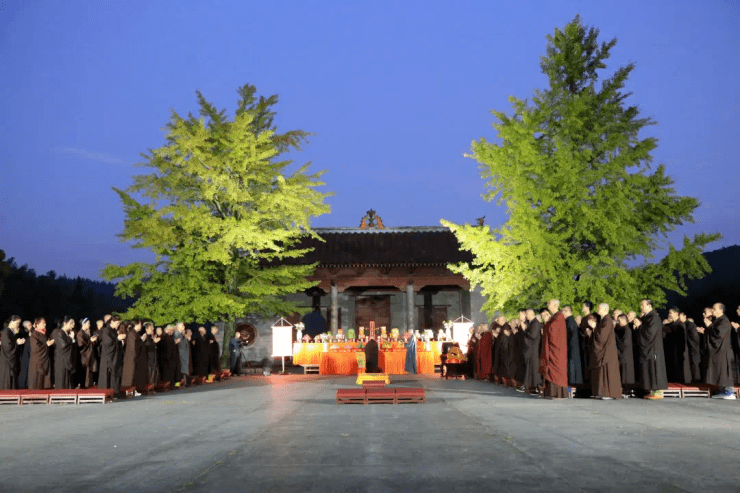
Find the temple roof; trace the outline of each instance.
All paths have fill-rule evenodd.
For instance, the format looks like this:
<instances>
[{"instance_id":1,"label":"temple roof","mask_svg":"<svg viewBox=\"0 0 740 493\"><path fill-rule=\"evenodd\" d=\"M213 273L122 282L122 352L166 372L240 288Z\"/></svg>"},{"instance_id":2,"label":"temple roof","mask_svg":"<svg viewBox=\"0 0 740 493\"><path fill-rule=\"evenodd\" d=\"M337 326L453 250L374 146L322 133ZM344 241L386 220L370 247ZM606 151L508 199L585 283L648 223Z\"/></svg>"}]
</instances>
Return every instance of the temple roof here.
<instances>
[{"instance_id":1,"label":"temple roof","mask_svg":"<svg viewBox=\"0 0 740 493\"><path fill-rule=\"evenodd\" d=\"M322 242L308 237L297 246L301 248L311 247L315 249L295 263L308 264L318 262L321 266L360 265L445 265L449 263L470 262L472 258L470 252L462 251L456 237L448 228L436 226L422 227L403 227L376 229L344 228L314 228L315 233L326 241Z\"/></svg>"}]
</instances>

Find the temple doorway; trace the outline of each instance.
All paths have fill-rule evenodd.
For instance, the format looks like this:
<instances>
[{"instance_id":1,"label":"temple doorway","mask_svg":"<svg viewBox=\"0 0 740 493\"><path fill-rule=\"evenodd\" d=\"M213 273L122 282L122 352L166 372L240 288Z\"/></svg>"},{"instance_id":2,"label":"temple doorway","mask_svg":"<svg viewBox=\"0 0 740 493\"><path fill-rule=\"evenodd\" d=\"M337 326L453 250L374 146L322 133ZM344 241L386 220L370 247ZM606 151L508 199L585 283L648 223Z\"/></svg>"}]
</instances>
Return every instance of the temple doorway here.
<instances>
[{"instance_id":1,"label":"temple doorway","mask_svg":"<svg viewBox=\"0 0 740 493\"><path fill-rule=\"evenodd\" d=\"M358 331L360 327L368 328L371 321L375 321L375 327L378 328L384 326L390 331L391 327L391 300L390 295L364 295L355 297L355 327Z\"/></svg>"}]
</instances>

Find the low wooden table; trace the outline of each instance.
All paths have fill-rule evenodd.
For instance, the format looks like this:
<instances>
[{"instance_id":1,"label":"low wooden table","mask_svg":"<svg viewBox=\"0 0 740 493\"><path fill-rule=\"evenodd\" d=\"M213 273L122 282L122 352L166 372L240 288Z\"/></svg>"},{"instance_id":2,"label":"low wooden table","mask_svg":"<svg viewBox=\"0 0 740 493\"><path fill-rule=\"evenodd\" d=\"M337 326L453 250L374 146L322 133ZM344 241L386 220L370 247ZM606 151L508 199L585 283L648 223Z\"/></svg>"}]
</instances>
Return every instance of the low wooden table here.
<instances>
[{"instance_id":1,"label":"low wooden table","mask_svg":"<svg viewBox=\"0 0 740 493\"><path fill-rule=\"evenodd\" d=\"M388 374L372 373L364 373L362 374L358 374L356 381L356 385L362 385L363 382L368 381L382 381L386 384L390 384L390 379Z\"/></svg>"}]
</instances>

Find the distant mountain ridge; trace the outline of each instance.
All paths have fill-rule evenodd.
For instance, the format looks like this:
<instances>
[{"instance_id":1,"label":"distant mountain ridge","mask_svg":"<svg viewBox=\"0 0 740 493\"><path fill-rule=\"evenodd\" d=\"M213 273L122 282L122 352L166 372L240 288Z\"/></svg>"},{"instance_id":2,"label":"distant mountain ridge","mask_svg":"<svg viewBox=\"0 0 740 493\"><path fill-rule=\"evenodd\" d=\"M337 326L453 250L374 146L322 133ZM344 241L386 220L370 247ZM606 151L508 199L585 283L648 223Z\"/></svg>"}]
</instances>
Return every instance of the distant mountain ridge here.
<instances>
[{"instance_id":1,"label":"distant mountain ridge","mask_svg":"<svg viewBox=\"0 0 740 493\"><path fill-rule=\"evenodd\" d=\"M735 245L704 253L705 257L713 271L701 279L688 281L687 286L687 296L683 297L673 292L668 293L668 300L667 307L676 306L696 320L705 306L710 306L717 302L725 303L728 315L733 318L740 301L740 245Z\"/></svg>"}]
</instances>

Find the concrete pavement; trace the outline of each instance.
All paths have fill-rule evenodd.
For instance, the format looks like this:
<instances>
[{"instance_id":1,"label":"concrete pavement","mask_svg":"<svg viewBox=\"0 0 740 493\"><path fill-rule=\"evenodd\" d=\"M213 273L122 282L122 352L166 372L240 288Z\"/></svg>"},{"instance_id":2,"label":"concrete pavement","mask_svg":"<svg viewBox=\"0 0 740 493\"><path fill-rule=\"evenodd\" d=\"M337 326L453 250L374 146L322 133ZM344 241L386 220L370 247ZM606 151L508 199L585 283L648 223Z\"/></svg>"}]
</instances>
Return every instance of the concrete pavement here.
<instances>
[{"instance_id":1,"label":"concrete pavement","mask_svg":"<svg viewBox=\"0 0 740 493\"><path fill-rule=\"evenodd\" d=\"M335 389L354 387L354 378L296 375L239 377L227 382L101 405L0 407L0 491L224 491L449 491L697 491L740 491L740 402L708 399L621 400L615 401L579 400L545 401L485 382L471 381L445 381L433 376L401 376L393 378L392 386L421 386L427 390L427 403L418 405L335 405Z\"/></svg>"}]
</instances>

